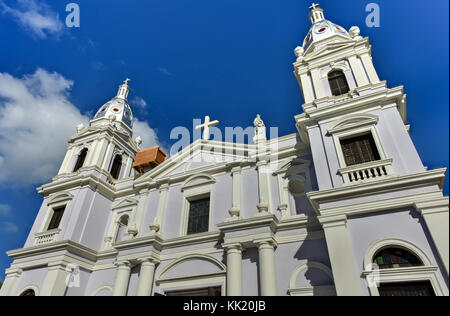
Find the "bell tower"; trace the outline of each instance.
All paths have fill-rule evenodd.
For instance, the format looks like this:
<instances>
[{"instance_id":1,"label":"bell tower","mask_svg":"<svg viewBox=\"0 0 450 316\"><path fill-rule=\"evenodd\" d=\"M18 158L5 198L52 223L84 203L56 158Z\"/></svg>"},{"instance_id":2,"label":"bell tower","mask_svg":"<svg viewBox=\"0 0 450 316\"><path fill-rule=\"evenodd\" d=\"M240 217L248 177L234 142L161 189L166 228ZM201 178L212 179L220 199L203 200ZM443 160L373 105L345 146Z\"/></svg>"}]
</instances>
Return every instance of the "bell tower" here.
<instances>
[{"instance_id":1,"label":"bell tower","mask_svg":"<svg viewBox=\"0 0 450 316\"><path fill-rule=\"evenodd\" d=\"M352 231L347 227L356 227L363 218L368 224L381 219L377 216L389 212L387 221L393 221L398 214L405 214L404 221L398 224L395 233L383 232L382 227L377 227L377 238L393 238L404 233L407 221L421 216L431 236L448 275L448 197L444 197L442 192L446 169L429 170L423 164L409 134L410 127L406 122L406 97L403 86L389 88L386 81L380 81L374 66L369 39L361 36L359 27L353 26L348 30L326 19L324 12L316 3L310 7L309 19L312 24L302 44L295 49L294 72L304 97L303 112L295 117L298 132L302 141L310 146L319 190L306 194L315 210L324 231L338 295L363 295L361 284L361 263L356 260Z\"/></svg>"},{"instance_id":2,"label":"bell tower","mask_svg":"<svg viewBox=\"0 0 450 316\"><path fill-rule=\"evenodd\" d=\"M120 179L130 176L132 172L132 166L141 141L139 137L133 142L132 139L132 131L133 117L131 109L128 102L128 97L130 90L128 84L131 80L127 78L124 83L120 85L116 96L101 107L90 122L88 128L81 125L77 126L77 133L68 140L69 148L56 178L66 178L77 174L89 172L94 172L111 183Z\"/></svg>"}]
</instances>

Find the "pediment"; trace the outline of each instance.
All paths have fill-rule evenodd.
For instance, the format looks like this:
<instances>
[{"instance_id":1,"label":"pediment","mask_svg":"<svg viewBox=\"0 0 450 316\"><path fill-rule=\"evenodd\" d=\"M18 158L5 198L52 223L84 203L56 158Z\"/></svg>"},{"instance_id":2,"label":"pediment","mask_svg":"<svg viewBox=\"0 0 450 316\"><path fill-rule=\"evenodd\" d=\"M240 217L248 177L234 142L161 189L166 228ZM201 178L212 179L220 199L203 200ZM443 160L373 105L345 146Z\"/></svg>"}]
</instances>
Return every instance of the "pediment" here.
<instances>
[{"instance_id":1,"label":"pediment","mask_svg":"<svg viewBox=\"0 0 450 316\"><path fill-rule=\"evenodd\" d=\"M346 40L342 41L340 38L339 41L335 42L323 43L317 43L316 45L312 46L311 50L306 52L304 56L308 59L316 58L319 57L323 55L329 54L347 47L351 47L355 44L353 40ZM314 51L313 48L316 47Z\"/></svg>"},{"instance_id":2,"label":"pediment","mask_svg":"<svg viewBox=\"0 0 450 316\"><path fill-rule=\"evenodd\" d=\"M152 180L157 181L161 179L179 176L188 173L195 173L199 174L204 173L208 173L208 170L216 167L238 161L244 161L248 159L245 154L245 151L249 152L249 149L243 146L237 151L230 150L229 148L235 145L234 143L227 143L210 141L206 142L199 140L169 158L162 164L136 180L136 183ZM239 143L235 146L241 146Z\"/></svg>"},{"instance_id":3,"label":"pediment","mask_svg":"<svg viewBox=\"0 0 450 316\"><path fill-rule=\"evenodd\" d=\"M129 207L133 207L137 205L138 204L138 200L133 198L128 197L118 201L114 202L112 206L113 209L125 208Z\"/></svg>"},{"instance_id":4,"label":"pediment","mask_svg":"<svg viewBox=\"0 0 450 316\"><path fill-rule=\"evenodd\" d=\"M351 129L362 127L362 126L375 125L378 123L379 117L375 115L371 114L351 114L353 115L348 115L340 119L336 122L328 129L328 133L331 134Z\"/></svg>"},{"instance_id":5,"label":"pediment","mask_svg":"<svg viewBox=\"0 0 450 316\"><path fill-rule=\"evenodd\" d=\"M173 279L183 278L191 276L209 275L216 274L226 274L226 268L224 264L216 259L212 257L205 255L188 255L174 261L165 268L160 274L156 281L158 283Z\"/></svg>"},{"instance_id":6,"label":"pediment","mask_svg":"<svg viewBox=\"0 0 450 316\"><path fill-rule=\"evenodd\" d=\"M189 189L187 188L202 186L212 184L216 182L216 180L211 176L207 174L197 174L199 175L194 175L190 177L186 180L185 181L182 186L182 190Z\"/></svg>"},{"instance_id":7,"label":"pediment","mask_svg":"<svg viewBox=\"0 0 450 316\"><path fill-rule=\"evenodd\" d=\"M72 200L74 196L74 195L69 192L64 191L62 192L57 193L50 197L49 198L47 202L48 205L66 201Z\"/></svg>"}]
</instances>

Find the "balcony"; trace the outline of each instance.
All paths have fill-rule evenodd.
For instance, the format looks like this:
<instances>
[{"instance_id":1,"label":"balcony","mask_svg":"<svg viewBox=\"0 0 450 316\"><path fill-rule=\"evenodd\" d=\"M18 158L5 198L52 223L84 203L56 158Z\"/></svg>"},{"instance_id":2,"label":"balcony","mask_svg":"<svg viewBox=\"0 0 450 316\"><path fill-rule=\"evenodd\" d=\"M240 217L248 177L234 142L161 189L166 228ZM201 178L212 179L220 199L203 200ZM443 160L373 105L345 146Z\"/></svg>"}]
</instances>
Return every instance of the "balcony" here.
<instances>
[{"instance_id":1,"label":"balcony","mask_svg":"<svg viewBox=\"0 0 450 316\"><path fill-rule=\"evenodd\" d=\"M342 175L344 180L344 184L348 185L349 184L364 183L370 181L380 180L381 179L390 177L393 175L392 168L392 159L387 159L383 160L379 160L347 167L339 169L338 173Z\"/></svg>"},{"instance_id":2,"label":"balcony","mask_svg":"<svg viewBox=\"0 0 450 316\"><path fill-rule=\"evenodd\" d=\"M59 229L55 229L43 232L37 233L35 235L35 245L39 245L48 244L57 241L57 237L59 234L61 230L61 229L57 228Z\"/></svg>"}]
</instances>

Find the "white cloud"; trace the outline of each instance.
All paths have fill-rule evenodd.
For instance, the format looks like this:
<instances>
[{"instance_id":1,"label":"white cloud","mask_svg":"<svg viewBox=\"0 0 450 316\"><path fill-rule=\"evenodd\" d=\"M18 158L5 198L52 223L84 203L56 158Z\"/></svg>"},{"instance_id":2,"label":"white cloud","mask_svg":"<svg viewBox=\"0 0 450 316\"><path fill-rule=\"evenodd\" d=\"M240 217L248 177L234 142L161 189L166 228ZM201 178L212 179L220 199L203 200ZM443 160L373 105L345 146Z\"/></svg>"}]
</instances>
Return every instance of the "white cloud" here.
<instances>
[{"instance_id":1,"label":"white cloud","mask_svg":"<svg viewBox=\"0 0 450 316\"><path fill-rule=\"evenodd\" d=\"M148 123L135 119L133 123L133 132L134 138L138 137L139 135L142 139L142 143L140 146L142 149L158 145L158 139L155 130L149 127Z\"/></svg>"},{"instance_id":2,"label":"white cloud","mask_svg":"<svg viewBox=\"0 0 450 316\"><path fill-rule=\"evenodd\" d=\"M137 106L141 108L145 108L147 106L147 102L142 98L138 96L135 96L130 102L130 104L133 108L133 106Z\"/></svg>"},{"instance_id":3,"label":"white cloud","mask_svg":"<svg viewBox=\"0 0 450 316\"><path fill-rule=\"evenodd\" d=\"M9 205L5 204L0 204L0 217L6 217L10 215L11 209Z\"/></svg>"},{"instance_id":4,"label":"white cloud","mask_svg":"<svg viewBox=\"0 0 450 316\"><path fill-rule=\"evenodd\" d=\"M7 73L0 73L0 184L27 185L44 183L56 175L67 149L67 141L76 131L76 126L82 122L87 127L89 118L86 114L82 114L69 100L69 95L73 82L55 72L51 73L43 69L37 69L35 73L26 75L22 78L17 78ZM150 146L158 143L155 131L149 127L147 123L136 120L134 137L140 135L143 140L142 146Z\"/></svg>"},{"instance_id":5,"label":"white cloud","mask_svg":"<svg viewBox=\"0 0 450 316\"><path fill-rule=\"evenodd\" d=\"M11 17L22 27L26 30L31 32L33 35L43 39L50 35L57 36L63 31L63 24L60 19L58 14L52 10L49 6L41 1L33 0L17 0L17 7L10 7L2 0L0 0L0 12Z\"/></svg>"},{"instance_id":6,"label":"white cloud","mask_svg":"<svg viewBox=\"0 0 450 316\"><path fill-rule=\"evenodd\" d=\"M19 231L19 227L15 224L11 222L2 222L0 227L0 231L4 232L5 233L17 233Z\"/></svg>"}]
</instances>

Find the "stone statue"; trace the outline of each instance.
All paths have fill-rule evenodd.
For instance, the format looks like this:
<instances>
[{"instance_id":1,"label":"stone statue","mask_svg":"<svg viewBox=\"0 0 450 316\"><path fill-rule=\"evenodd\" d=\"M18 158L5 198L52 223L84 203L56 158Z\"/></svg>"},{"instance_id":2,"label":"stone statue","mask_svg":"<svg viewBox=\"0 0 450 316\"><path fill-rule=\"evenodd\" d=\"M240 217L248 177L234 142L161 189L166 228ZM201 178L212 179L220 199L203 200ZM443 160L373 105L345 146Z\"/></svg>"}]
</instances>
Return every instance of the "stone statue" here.
<instances>
[{"instance_id":1,"label":"stone statue","mask_svg":"<svg viewBox=\"0 0 450 316\"><path fill-rule=\"evenodd\" d=\"M260 141L266 141L266 128L264 123L261 117L258 113L254 121L255 134L254 138L254 142L257 143Z\"/></svg>"}]
</instances>

